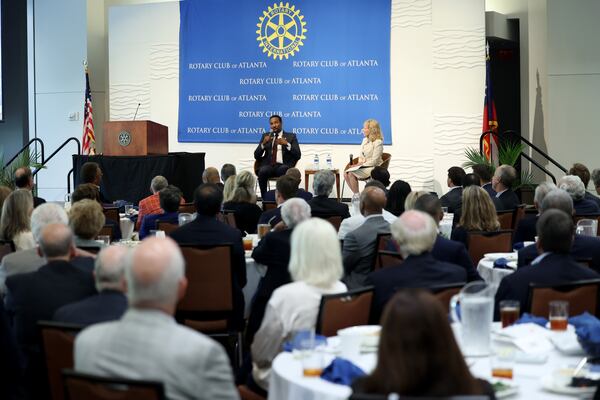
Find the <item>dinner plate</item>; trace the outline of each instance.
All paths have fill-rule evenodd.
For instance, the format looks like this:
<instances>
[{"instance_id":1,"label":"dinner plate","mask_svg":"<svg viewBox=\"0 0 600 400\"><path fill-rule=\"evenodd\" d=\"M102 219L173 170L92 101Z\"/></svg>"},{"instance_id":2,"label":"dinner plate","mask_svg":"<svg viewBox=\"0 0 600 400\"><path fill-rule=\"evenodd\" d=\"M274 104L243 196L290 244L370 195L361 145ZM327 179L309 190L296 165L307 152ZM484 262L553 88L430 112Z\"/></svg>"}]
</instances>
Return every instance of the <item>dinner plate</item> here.
<instances>
[{"instance_id":1,"label":"dinner plate","mask_svg":"<svg viewBox=\"0 0 600 400\"><path fill-rule=\"evenodd\" d=\"M517 261L518 257L517 253L512 252L514 253L488 253L484 254L484 258L493 261L495 261L500 258L504 258L508 260L509 261Z\"/></svg>"},{"instance_id":2,"label":"dinner plate","mask_svg":"<svg viewBox=\"0 0 600 400\"><path fill-rule=\"evenodd\" d=\"M593 395L597 388L595 387L573 387L569 385L570 380L564 379L556 379L556 377L553 373L545 376L541 378L542 388L545 390L555 393L568 395L575 396L584 396Z\"/></svg>"}]
</instances>

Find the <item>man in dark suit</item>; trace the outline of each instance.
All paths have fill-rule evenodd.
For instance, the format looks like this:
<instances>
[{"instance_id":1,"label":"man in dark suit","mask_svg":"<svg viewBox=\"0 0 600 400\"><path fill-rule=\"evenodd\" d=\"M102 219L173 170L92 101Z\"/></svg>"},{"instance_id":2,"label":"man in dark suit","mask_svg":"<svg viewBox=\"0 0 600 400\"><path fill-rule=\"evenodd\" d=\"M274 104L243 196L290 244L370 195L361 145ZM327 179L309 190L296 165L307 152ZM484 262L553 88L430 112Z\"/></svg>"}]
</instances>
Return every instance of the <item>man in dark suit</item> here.
<instances>
[{"instance_id":1,"label":"man in dark suit","mask_svg":"<svg viewBox=\"0 0 600 400\"><path fill-rule=\"evenodd\" d=\"M264 197L267 191L267 182L270 177L278 177L284 174L288 168L294 167L301 157L301 153L297 139L295 134L283 131L282 124L282 118L278 115L274 115L269 118L270 128L270 132L264 133L254 153L254 157L259 163L257 172L259 185L261 193L261 197Z\"/></svg>"},{"instance_id":2,"label":"man in dark suit","mask_svg":"<svg viewBox=\"0 0 600 400\"><path fill-rule=\"evenodd\" d=\"M309 202L311 209L312 216L317 217L339 216L343 219L350 217L349 209L347 205L329 197L333 189L333 185L335 182L335 176L331 170L320 170L314 175L313 188L315 195Z\"/></svg>"},{"instance_id":3,"label":"man in dark suit","mask_svg":"<svg viewBox=\"0 0 600 400\"><path fill-rule=\"evenodd\" d=\"M497 211L514 210L521 203L518 197L511 189L517 178L517 172L511 165L501 165L496 168L492 181L493 188L496 192L496 196L492 198Z\"/></svg>"},{"instance_id":4,"label":"man in dark suit","mask_svg":"<svg viewBox=\"0 0 600 400\"><path fill-rule=\"evenodd\" d=\"M528 300L529 285L533 283L553 285L588 279L600 279L600 274L587 267L577 263L569 254L573 240L574 226L571 216L559 209L551 209L546 211L541 215L537 224L537 229L539 238L537 244L538 250L540 255L528 265L519 269L514 273L503 278L496 294L496 316L498 316L498 305L501 300L517 300L521 303L520 311L525 312Z\"/></svg>"},{"instance_id":5,"label":"man in dark suit","mask_svg":"<svg viewBox=\"0 0 600 400\"><path fill-rule=\"evenodd\" d=\"M372 273L368 276L367 283L374 285L374 294L371 315L372 322L376 323L380 320L381 313L387 302L397 290L408 287L413 288L429 288L441 285L466 282L467 275L464 268L457 265L436 260L431 254L437 235L436 223L428 214L414 210L404 212L391 226L392 235L404 260L401 264L385 268Z\"/></svg>"},{"instance_id":6,"label":"man in dark suit","mask_svg":"<svg viewBox=\"0 0 600 400\"><path fill-rule=\"evenodd\" d=\"M33 175L31 169L28 167L19 167L15 172L15 184L16 188L26 189L32 191L32 196L33 194L34 183L33 180ZM33 201L34 208L46 202L46 200L37 196L33 196Z\"/></svg>"},{"instance_id":7,"label":"man in dark suit","mask_svg":"<svg viewBox=\"0 0 600 400\"><path fill-rule=\"evenodd\" d=\"M79 301L62 306L54 314L53 320L60 322L86 326L97 323L120 319L127 309L128 305L127 297L125 296L126 286L124 274L126 259L128 248L124 246L111 246L101 250L96 259L94 271L95 284L98 294L91 296Z\"/></svg>"},{"instance_id":8,"label":"man in dark suit","mask_svg":"<svg viewBox=\"0 0 600 400\"><path fill-rule=\"evenodd\" d=\"M98 189L99 197L99 201L103 204L108 204L112 205L112 201L105 197L100 188L101 183L103 174L101 169L99 165L95 162L87 162L82 165L80 173L80 179L82 184L93 184Z\"/></svg>"},{"instance_id":9,"label":"man in dark suit","mask_svg":"<svg viewBox=\"0 0 600 400\"><path fill-rule=\"evenodd\" d=\"M473 172L480 178L480 186L489 194L492 199L496 196L496 191L493 189L491 181L493 173L493 169L489 165L481 164L477 164L472 167Z\"/></svg>"},{"instance_id":10,"label":"man in dark suit","mask_svg":"<svg viewBox=\"0 0 600 400\"><path fill-rule=\"evenodd\" d=\"M464 170L460 167L455 166L448 169L447 184L449 188L448 192L440 198L443 207L447 207L449 213L455 213L462 208L462 189L463 180L466 174Z\"/></svg>"},{"instance_id":11,"label":"man in dark suit","mask_svg":"<svg viewBox=\"0 0 600 400\"><path fill-rule=\"evenodd\" d=\"M474 267L471 259L463 243L447 239L439 233L436 238L435 243L431 252L434 258L440 261L447 262L463 267L467 275L467 282L482 279L477 271ZM430 215L438 225L443 218L443 214L440 201L437 197L427 194L418 198L413 209L424 212Z\"/></svg>"},{"instance_id":12,"label":"man in dark suit","mask_svg":"<svg viewBox=\"0 0 600 400\"><path fill-rule=\"evenodd\" d=\"M286 171L285 175L290 176L297 182L296 187L297 185L297 191L294 197L301 198L308 202L312 199L313 195L309 192L299 187L301 180L301 173L297 168L293 167ZM276 201L275 192L275 188L267 192L263 198L263 202L268 201L272 202Z\"/></svg>"},{"instance_id":13,"label":"man in dark suit","mask_svg":"<svg viewBox=\"0 0 600 400\"><path fill-rule=\"evenodd\" d=\"M575 235L571 245L570 256L576 260L591 260L590 265L592 269L600 272L600 238L581 235ZM552 209L558 209L564 212L568 215L573 215L573 201L566 191L559 189L551 190L544 198L541 207L542 215L546 212ZM528 264L538 256L538 247L534 244L523 248L518 253L518 266L521 267Z\"/></svg>"},{"instance_id":14,"label":"man in dark suit","mask_svg":"<svg viewBox=\"0 0 600 400\"><path fill-rule=\"evenodd\" d=\"M41 320L51 320L56 310L62 306L85 298L96 293L92 273L87 273L74 266L69 262L76 252L72 233L69 227L63 224L49 224L42 229L39 245L40 252L48 262L35 272L14 275L8 278L6 282L7 289L6 302L7 309L14 317L14 330L19 346L28 361L26 375L29 385L37 391L33 398L44 398L45 382L43 357L41 351L41 342L37 322Z\"/></svg>"},{"instance_id":15,"label":"man in dark suit","mask_svg":"<svg viewBox=\"0 0 600 400\"><path fill-rule=\"evenodd\" d=\"M377 238L378 234L388 234L390 231L390 224L383 218L382 211L386 204L387 199L385 193L382 189L375 187L366 187L360 195L360 212L365 218L364 222L357 228L347 234L344 239L342 254L343 258L344 272L344 276L343 281L349 290L357 289L364 286L368 275L373 271L373 264L377 251Z\"/></svg>"},{"instance_id":16,"label":"man in dark suit","mask_svg":"<svg viewBox=\"0 0 600 400\"><path fill-rule=\"evenodd\" d=\"M585 198L585 186L579 177L575 175L567 175L559 179L557 186L561 189L565 190L571 197L573 200L573 204L575 212L575 215L600 214L600 207L593 201Z\"/></svg>"},{"instance_id":17,"label":"man in dark suit","mask_svg":"<svg viewBox=\"0 0 600 400\"><path fill-rule=\"evenodd\" d=\"M233 243L233 256L231 263L233 279L234 317L230 322L235 329L243 329L244 299L242 290L246 283L246 265L241 233L238 229L233 228L224 223L217 220L216 215L220 212L223 199L223 192L214 184L202 184L194 192L194 202L197 212L196 219L176 229L169 235L179 244L217 245L227 243Z\"/></svg>"},{"instance_id":18,"label":"man in dark suit","mask_svg":"<svg viewBox=\"0 0 600 400\"><path fill-rule=\"evenodd\" d=\"M277 207L273 209L263 212L258 221L259 224L270 224L272 228L281 221L281 205L287 200L295 197L297 190L297 185L295 180L290 176L285 175L280 177L279 177L276 183L276 199Z\"/></svg>"},{"instance_id":19,"label":"man in dark suit","mask_svg":"<svg viewBox=\"0 0 600 400\"><path fill-rule=\"evenodd\" d=\"M590 173L588 168L584 165L580 163L575 163L569 170L568 175L574 175L578 176L581 180L584 186L585 192L584 199L596 203L600 208L600 198L587 191L588 186L590 179Z\"/></svg>"},{"instance_id":20,"label":"man in dark suit","mask_svg":"<svg viewBox=\"0 0 600 400\"><path fill-rule=\"evenodd\" d=\"M292 282L288 267L290 256L290 240L292 232L295 226L311 217L310 208L303 199L293 198L283 203L281 207L281 215L286 228L282 230L269 232L259 243L257 247L253 250L252 257L257 263L267 266L267 271L265 275L260 281L253 300L246 333L246 342L250 344L256 331L260 328L267 304L274 290L283 285Z\"/></svg>"},{"instance_id":21,"label":"man in dark suit","mask_svg":"<svg viewBox=\"0 0 600 400\"><path fill-rule=\"evenodd\" d=\"M518 222L515 232L513 236L513 245L516 243L528 241L535 241L535 236L537 236L536 226L539 216L542 211L542 204L544 199L549 192L556 189L556 185L550 182L542 182L536 187L534 197L534 206L538 211L538 215L527 215Z\"/></svg>"}]
</instances>

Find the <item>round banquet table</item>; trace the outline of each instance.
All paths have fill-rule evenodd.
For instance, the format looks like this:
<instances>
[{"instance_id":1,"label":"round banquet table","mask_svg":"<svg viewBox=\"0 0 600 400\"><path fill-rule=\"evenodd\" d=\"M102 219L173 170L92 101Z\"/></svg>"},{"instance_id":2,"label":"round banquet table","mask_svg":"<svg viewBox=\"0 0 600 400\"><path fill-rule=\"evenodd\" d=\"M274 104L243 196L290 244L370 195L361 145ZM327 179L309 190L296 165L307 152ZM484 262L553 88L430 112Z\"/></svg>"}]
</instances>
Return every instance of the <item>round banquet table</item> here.
<instances>
[{"instance_id":1,"label":"round banquet table","mask_svg":"<svg viewBox=\"0 0 600 400\"><path fill-rule=\"evenodd\" d=\"M477 270L480 275L486 283L498 286L504 277L513 273L514 269L494 268L493 269L494 261L484 258L479 261L477 266ZM509 254L517 254L515 253L506 253Z\"/></svg>"},{"instance_id":2,"label":"round banquet table","mask_svg":"<svg viewBox=\"0 0 600 400\"><path fill-rule=\"evenodd\" d=\"M301 361L288 352L282 352L273 361L269 386L269 399L306 400L345 400L351 395L351 387L331 383L318 377L303 377ZM581 356L569 356L563 355L554 349L548 355L548 360L542 364L534 364L514 363L514 380L513 381L518 387L518 392L509 399L566 399L575 397L562 395L545 391L542 387L541 378L551 373L555 369L566 366L574 366L581 360ZM467 362L474 376L484 379L491 380L491 357L468 357ZM376 353L361 354L360 358L352 361L367 372L372 371L376 363ZM332 359L333 355L326 354L326 365ZM457 337L460 328L454 327Z\"/></svg>"}]
</instances>

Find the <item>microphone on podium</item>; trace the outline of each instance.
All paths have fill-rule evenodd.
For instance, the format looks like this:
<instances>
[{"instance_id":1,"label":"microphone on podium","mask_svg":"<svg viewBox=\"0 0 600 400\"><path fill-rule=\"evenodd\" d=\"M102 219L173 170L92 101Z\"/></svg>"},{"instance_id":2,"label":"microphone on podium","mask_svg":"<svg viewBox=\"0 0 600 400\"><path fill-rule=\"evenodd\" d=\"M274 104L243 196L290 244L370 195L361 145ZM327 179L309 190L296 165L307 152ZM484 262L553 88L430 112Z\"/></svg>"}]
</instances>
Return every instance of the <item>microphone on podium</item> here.
<instances>
[{"instance_id":1,"label":"microphone on podium","mask_svg":"<svg viewBox=\"0 0 600 400\"><path fill-rule=\"evenodd\" d=\"M133 121L135 121L139 108L141 104L141 102L138 102L138 103L133 119Z\"/></svg>"}]
</instances>

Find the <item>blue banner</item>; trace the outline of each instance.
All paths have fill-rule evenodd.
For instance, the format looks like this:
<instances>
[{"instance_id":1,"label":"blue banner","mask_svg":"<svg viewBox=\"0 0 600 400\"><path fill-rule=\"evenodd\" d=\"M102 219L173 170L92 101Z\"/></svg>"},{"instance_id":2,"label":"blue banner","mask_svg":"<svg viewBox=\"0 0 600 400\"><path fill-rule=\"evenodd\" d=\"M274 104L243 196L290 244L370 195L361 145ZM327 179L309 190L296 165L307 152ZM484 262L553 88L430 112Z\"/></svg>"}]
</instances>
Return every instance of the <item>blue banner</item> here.
<instances>
[{"instance_id":1,"label":"blue banner","mask_svg":"<svg viewBox=\"0 0 600 400\"><path fill-rule=\"evenodd\" d=\"M178 138L180 142L206 142L257 143L262 132L269 130L268 117L274 114L283 116L283 130L296 133L300 143L356 144L361 142L363 121L372 117L380 122L386 145L391 143L390 106L390 26L391 0L300 0L276 3L260 0L182 0L180 4L180 83Z\"/></svg>"}]
</instances>

